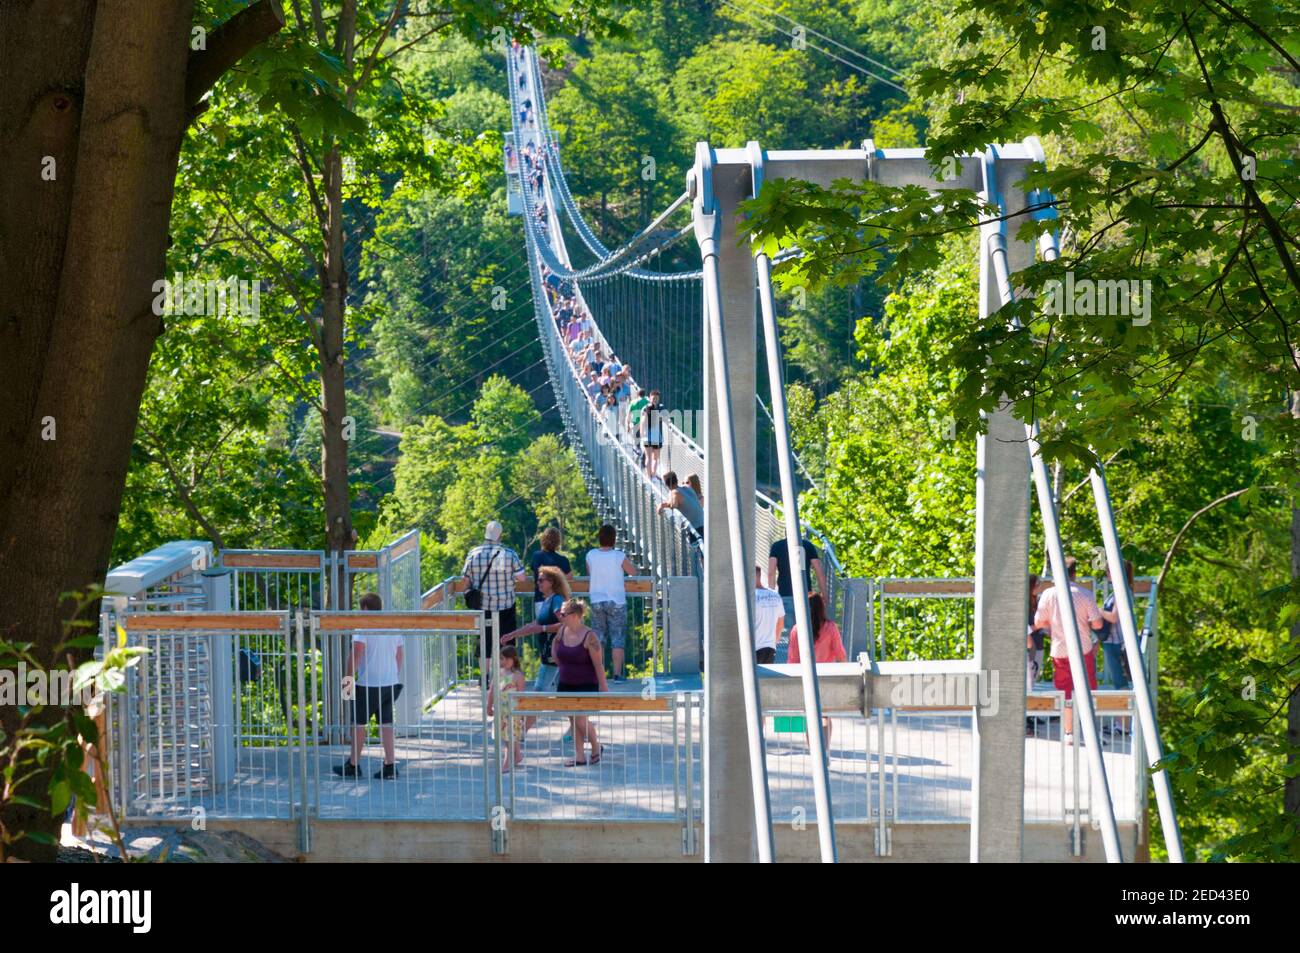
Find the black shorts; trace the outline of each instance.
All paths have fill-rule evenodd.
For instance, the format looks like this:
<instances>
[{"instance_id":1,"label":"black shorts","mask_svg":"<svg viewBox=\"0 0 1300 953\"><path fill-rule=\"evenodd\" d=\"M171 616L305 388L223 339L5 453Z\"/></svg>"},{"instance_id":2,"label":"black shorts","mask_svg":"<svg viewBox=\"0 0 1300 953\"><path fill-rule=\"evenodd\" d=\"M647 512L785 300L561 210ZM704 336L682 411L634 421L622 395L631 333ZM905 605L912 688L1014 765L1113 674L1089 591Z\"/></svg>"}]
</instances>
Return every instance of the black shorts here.
<instances>
[{"instance_id":1,"label":"black shorts","mask_svg":"<svg viewBox=\"0 0 1300 953\"><path fill-rule=\"evenodd\" d=\"M369 721L372 714L377 716L378 724L382 726L393 725L393 706L402 693L403 685L399 683L391 686L357 686L354 701L354 723L358 726L365 726Z\"/></svg>"},{"instance_id":2,"label":"black shorts","mask_svg":"<svg viewBox=\"0 0 1300 953\"><path fill-rule=\"evenodd\" d=\"M755 655L757 664L771 664L775 662L776 652L775 648L771 647L756 649Z\"/></svg>"},{"instance_id":3,"label":"black shorts","mask_svg":"<svg viewBox=\"0 0 1300 953\"><path fill-rule=\"evenodd\" d=\"M594 693L599 691L599 686L595 683L572 684L561 682L557 684L557 691L562 692L577 692Z\"/></svg>"}]
</instances>

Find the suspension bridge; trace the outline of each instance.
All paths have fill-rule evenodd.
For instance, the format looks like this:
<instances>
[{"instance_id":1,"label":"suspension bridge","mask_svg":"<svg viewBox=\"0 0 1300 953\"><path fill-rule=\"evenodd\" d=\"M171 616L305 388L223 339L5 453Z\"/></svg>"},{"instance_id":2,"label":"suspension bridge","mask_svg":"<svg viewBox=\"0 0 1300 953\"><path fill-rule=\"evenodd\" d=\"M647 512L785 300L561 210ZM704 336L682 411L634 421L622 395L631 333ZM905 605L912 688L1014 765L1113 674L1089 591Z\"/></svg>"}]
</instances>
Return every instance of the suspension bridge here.
<instances>
[{"instance_id":1,"label":"suspension bridge","mask_svg":"<svg viewBox=\"0 0 1300 953\"><path fill-rule=\"evenodd\" d=\"M824 534L800 520L770 261L737 243L738 206L770 179L857 180L976 190L1004 214L981 225L980 308L985 317L1013 299L1012 273L1057 248L1050 232L1034 247L1013 238L1023 217L1049 214L1017 185L1043 152L1034 138L963 158L956 178L937 180L922 150L769 151L698 146L684 192L627 242L608 249L585 220L565 174L535 51L521 46L506 52L512 124L507 146L508 202L521 218L537 328L564 426L594 500L643 574L628 582L640 655L653 677L592 697L524 691L488 710L488 673L500 668L499 642L484 638L485 616L462 605L463 578L421 592L418 532L373 551L222 551L202 541L178 541L110 572L104 627L152 650L109 712L113 772L107 782L132 821L187 818L194 809L307 857L442 858L510 854L538 859L689 856L718 861L802 859L1136 860L1147 850L1146 797L1153 790L1169 858L1183 859L1168 778L1147 768L1162 756L1154 700L1158 651L1154 581L1113 584L1133 689L1094 693L1085 681L1081 641L1067 638L1080 745L1066 744L1063 694L1026 681L1025 630L1031 480L1037 494L1054 580L1069 575L1036 429L1002 408L991 414L978 447L975 577L968 579L849 579ZM781 537L815 539L827 567L824 596L844 632L849 662L755 661L753 572ZM394 715L402 777L393 783L332 777L330 767L346 747L348 699L339 689L352 638L375 630L403 632L405 694ZM560 768L565 719L578 713L601 724L612 754L583 774ZM928 658L891 658L889 634L898 626L949 639ZM667 471L703 489L703 523L663 505ZM1109 565L1123 563L1103 469L1090 474ZM791 546L794 617L801 633L811 628L801 546ZM651 423L632 427L628 396L657 389L664 400ZM775 447L775 470L760 487L756 455L761 426ZM383 595L384 613L354 611L361 582ZM502 757L522 733L527 760L513 771ZM1060 600L1063 631L1077 632L1072 600Z\"/></svg>"},{"instance_id":2,"label":"suspension bridge","mask_svg":"<svg viewBox=\"0 0 1300 953\"><path fill-rule=\"evenodd\" d=\"M990 148L984 156L965 157L958 182L937 182L921 150L876 150L868 140L860 151L769 154L753 141L745 150L716 150L700 142L686 192L628 242L611 251L596 238L572 196L548 121L539 62L532 48L519 47L507 55L515 151L524 162L517 179L539 328L571 443L580 454L591 491L645 559L663 573L678 569L683 551L700 548L700 539L678 519L665 531L639 501L664 495L652 469L639 466L612 417L583 396L584 369L563 338L558 304L570 295L577 315L592 317L598 354L622 355L678 408L704 404L705 449L672 422L665 427L665 467L701 478L707 501L707 550L692 565L704 579L706 759L728 782L710 786L709 798L748 788L753 793L753 822L716 810L706 837L721 859L744 859L753 843L760 859L770 859L773 845L762 721L763 701L753 660L751 570L777 535L795 539L808 532L798 513L769 259L737 249L737 202L756 196L765 177L793 176L827 184L840 177L936 187L956 185L977 189L1009 217L982 225L981 308L985 315L1012 300L1011 273L1032 261L1033 249L1011 238L1015 215L1047 216L1016 184L1030 162L1045 161L1037 141ZM1045 467L1037 452L1036 433L1003 410L990 416L989 436L981 438L976 561L976 666L980 673L1016 670L1017 638L988 639L989 632L1018 632L1026 592L1028 502L1016 488L1030 460L1047 534L1054 579L1066 579L1065 560ZM758 370L753 347L756 309L761 315L781 487L781 507L754 489ZM1015 798L996 790L978 800L989 812L972 824L971 859L1019 856L1021 845L1010 829L1024 823ZM1077 697L1093 778L1102 792L1100 825L1109 860L1122 856L1088 686L1081 685ZM1019 714L1025 709L1010 692L1005 699L1017 715L977 719L976 756L996 760L1004 744L1014 757L1022 747ZM833 859L835 853L827 761L817 731L809 735L822 858ZM645 267L693 236L704 264L698 271L656 272ZM1091 473L1111 565L1122 563L1103 472ZM808 723L823 714L813 662L806 655L799 676ZM1175 857L1181 854L1167 778L1157 776L1157 797ZM1130 592L1117 592L1131 662L1141 660ZM1150 692L1138 691L1149 750L1160 751ZM808 631L806 577L796 570L795 608L800 631ZM577 268L565 242L565 220L595 261ZM665 227L679 210L690 210L692 222L677 230ZM1082 671L1083 649L1076 639L1069 648L1073 672ZM1055 241L1049 232L1040 244L1042 255L1056 257ZM1075 629L1073 607L1063 600L1064 625ZM868 654L866 664L877 674L881 667Z\"/></svg>"}]
</instances>

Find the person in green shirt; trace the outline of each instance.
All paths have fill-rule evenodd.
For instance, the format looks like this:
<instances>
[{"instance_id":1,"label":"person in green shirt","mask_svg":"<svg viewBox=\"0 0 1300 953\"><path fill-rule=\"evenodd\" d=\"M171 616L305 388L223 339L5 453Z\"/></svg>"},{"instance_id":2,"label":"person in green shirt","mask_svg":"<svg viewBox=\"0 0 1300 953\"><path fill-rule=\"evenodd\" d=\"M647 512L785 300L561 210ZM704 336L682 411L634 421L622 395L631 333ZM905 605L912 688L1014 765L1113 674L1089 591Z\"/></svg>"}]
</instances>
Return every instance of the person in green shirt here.
<instances>
[{"instance_id":1,"label":"person in green shirt","mask_svg":"<svg viewBox=\"0 0 1300 953\"><path fill-rule=\"evenodd\" d=\"M639 432L640 421L644 408L650 403L646 393L643 389L638 388L636 392L636 399L631 402L628 407L628 421L629 425L627 429L634 435Z\"/></svg>"}]
</instances>

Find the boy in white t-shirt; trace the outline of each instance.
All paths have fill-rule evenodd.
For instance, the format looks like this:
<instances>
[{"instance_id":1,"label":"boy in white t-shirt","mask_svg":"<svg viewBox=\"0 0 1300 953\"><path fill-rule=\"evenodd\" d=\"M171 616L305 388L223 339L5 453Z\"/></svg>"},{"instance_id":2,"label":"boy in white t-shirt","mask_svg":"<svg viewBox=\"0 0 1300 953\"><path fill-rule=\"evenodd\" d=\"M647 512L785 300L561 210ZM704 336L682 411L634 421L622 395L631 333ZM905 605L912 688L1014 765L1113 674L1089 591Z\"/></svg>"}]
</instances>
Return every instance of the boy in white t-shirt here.
<instances>
[{"instance_id":1,"label":"boy in white t-shirt","mask_svg":"<svg viewBox=\"0 0 1300 953\"><path fill-rule=\"evenodd\" d=\"M372 776L377 779L396 779L398 775L395 763L395 740L393 726L393 706L402 691L400 673L403 661L404 636L401 632L372 631L353 634L352 647L344 674L355 678L354 715L350 757L344 764L333 766L333 772L346 778L362 776L359 764L371 714L377 717L384 754L383 767ZM383 603L376 593L367 593L360 601L361 610L380 611Z\"/></svg>"},{"instance_id":2,"label":"boy in white t-shirt","mask_svg":"<svg viewBox=\"0 0 1300 953\"><path fill-rule=\"evenodd\" d=\"M757 664L769 664L775 662L778 638L784 627L785 612L783 599L777 591L763 587L762 566L755 565L755 609L753 640Z\"/></svg>"}]
</instances>

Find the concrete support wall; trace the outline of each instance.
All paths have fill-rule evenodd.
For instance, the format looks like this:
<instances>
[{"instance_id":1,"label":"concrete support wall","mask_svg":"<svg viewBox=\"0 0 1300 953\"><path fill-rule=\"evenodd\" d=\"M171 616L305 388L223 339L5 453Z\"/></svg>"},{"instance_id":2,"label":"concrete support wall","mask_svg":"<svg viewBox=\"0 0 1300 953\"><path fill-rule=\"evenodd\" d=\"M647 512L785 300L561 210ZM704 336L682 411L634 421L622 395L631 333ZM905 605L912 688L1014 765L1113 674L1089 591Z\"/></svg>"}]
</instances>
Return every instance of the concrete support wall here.
<instances>
[{"instance_id":1,"label":"concrete support wall","mask_svg":"<svg viewBox=\"0 0 1300 953\"><path fill-rule=\"evenodd\" d=\"M977 711L974 723L974 769L972 798L977 821L969 843L971 861L1018 862L1022 860L1025 695L1029 477L1028 457L1023 425L1001 410L989 416L987 436L980 436L977 451L976 581L975 602L975 665L993 703Z\"/></svg>"},{"instance_id":2,"label":"concrete support wall","mask_svg":"<svg viewBox=\"0 0 1300 953\"><path fill-rule=\"evenodd\" d=\"M312 823L313 852L300 857L305 862L431 862L554 863L633 862L698 863L704 858L681 855L681 826L671 823L560 823L514 822L510 825L509 854L493 856L485 822L330 821ZM895 863L964 863L969 843L968 824L897 824L892 827L893 855L879 858L874 852L874 824L837 823L837 844L841 861ZM1099 833L1088 830L1083 857L1070 856L1067 829L1064 824L1032 824L1025 830L1025 860L1029 862L1105 862ZM209 819L209 831L237 830L289 859L299 858L296 821L232 821ZM775 827L777 853L786 862L817 862L819 854L815 824L811 820L804 831L783 823ZM1119 825L1126 856L1132 856L1138 832L1132 822ZM188 819L170 825L189 827Z\"/></svg>"},{"instance_id":3,"label":"concrete support wall","mask_svg":"<svg viewBox=\"0 0 1300 953\"><path fill-rule=\"evenodd\" d=\"M974 728L973 822L970 846L970 861L1021 862L1024 854L1023 807L1026 628L1028 609L1028 560L1030 465L1024 424L1011 415L1008 401L987 417L987 433L978 438L975 561L975 663L985 684L995 688L996 703L977 711ZM1007 266L1012 273L1033 262L1033 246L1013 237L1024 221L1016 217L981 228L980 311L982 319L996 313L1004 304L994 272L992 255L996 247L1006 247ZM1028 156L1006 159L992 149L982 162L984 197L1014 215L1025 207L1025 194L1014 185L1024 177Z\"/></svg>"},{"instance_id":4,"label":"concrete support wall","mask_svg":"<svg viewBox=\"0 0 1300 953\"><path fill-rule=\"evenodd\" d=\"M701 670L702 629L700 615L699 580L692 576L674 576L667 579L668 645L670 674L698 674Z\"/></svg>"}]
</instances>

